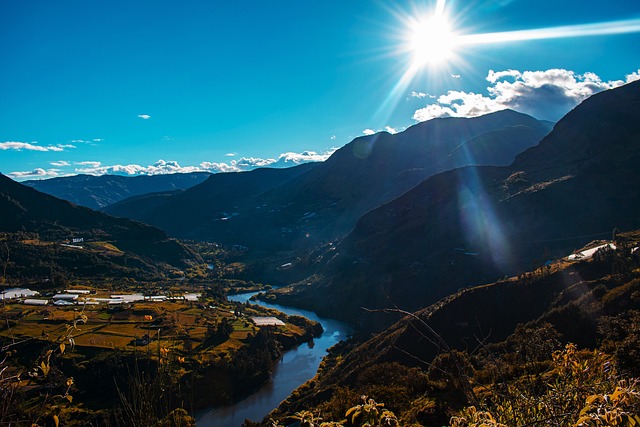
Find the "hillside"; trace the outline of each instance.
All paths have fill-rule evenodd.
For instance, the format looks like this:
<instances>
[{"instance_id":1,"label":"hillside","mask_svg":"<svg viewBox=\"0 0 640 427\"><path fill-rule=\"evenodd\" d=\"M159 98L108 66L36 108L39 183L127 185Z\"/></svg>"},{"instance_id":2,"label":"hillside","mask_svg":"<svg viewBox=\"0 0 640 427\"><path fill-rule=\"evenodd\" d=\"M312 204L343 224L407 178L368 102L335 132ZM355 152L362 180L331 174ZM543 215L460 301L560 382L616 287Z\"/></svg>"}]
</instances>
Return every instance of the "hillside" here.
<instances>
[{"instance_id":1,"label":"hillside","mask_svg":"<svg viewBox=\"0 0 640 427\"><path fill-rule=\"evenodd\" d=\"M22 183L39 191L76 204L94 209L102 208L129 197L149 193L177 190L184 190L200 183L207 179L212 174L205 172L194 172L192 173L183 173L130 177L114 175L95 176L82 174L73 176L53 178L44 180L31 180Z\"/></svg>"},{"instance_id":2,"label":"hillside","mask_svg":"<svg viewBox=\"0 0 640 427\"><path fill-rule=\"evenodd\" d=\"M508 167L464 167L433 176L402 196L364 215L351 233L338 243L314 254L306 268L317 273L294 286L282 289L275 293L283 303L304 306L357 323L366 328L378 328L387 324L388 320L362 317L362 307L374 308L399 307L410 310L420 309L465 286L488 282L526 270L536 264L566 253L594 238L608 236L615 227L630 229L639 226L640 186L636 176L640 157L640 83L636 82L592 96L565 116L541 142L520 155Z\"/></svg>"},{"instance_id":3,"label":"hillside","mask_svg":"<svg viewBox=\"0 0 640 427\"><path fill-rule=\"evenodd\" d=\"M0 210L3 214L0 218L0 232L37 234L40 241L63 243L71 243L74 238L83 239L84 242L107 242L117 250L129 253L153 263L164 263L180 268L186 267L200 258L176 240L170 238L161 230L135 221L114 218L87 208L74 205L69 202L50 196L18 183L3 175L0 175Z\"/></svg>"},{"instance_id":4,"label":"hillside","mask_svg":"<svg viewBox=\"0 0 640 427\"><path fill-rule=\"evenodd\" d=\"M306 250L319 243L339 237L349 232L362 214L402 194L429 176L448 169L470 164L506 165L512 162L516 154L536 144L549 130L549 124L510 110L506 110L476 118L455 118L437 119L417 124L402 132L394 135L384 132L358 138L337 151L323 163L278 171L255 171L238 174L216 174L206 182L183 193L164 198L161 203L150 202L148 198L127 201L106 209L107 213L137 219L164 229L171 235L186 238L209 239L228 244L240 244L259 251ZM282 179L263 178L266 174Z\"/></svg>"},{"instance_id":5,"label":"hillside","mask_svg":"<svg viewBox=\"0 0 640 427\"><path fill-rule=\"evenodd\" d=\"M129 199L105 208L104 212L117 216L133 218L159 227L176 236L191 238L217 240L218 236L216 230L223 228L229 221L239 215L239 209L248 204L255 205L255 199L264 192L277 187L317 167L316 163L308 163L290 168L279 169L271 168L261 168L245 172L220 173L212 175L204 182L180 194L157 193ZM256 223L249 229L237 230L242 235L250 234L257 231ZM263 205L256 205L253 210L245 213L252 219ZM242 241L241 237L230 239L230 244Z\"/></svg>"},{"instance_id":6,"label":"hillside","mask_svg":"<svg viewBox=\"0 0 640 427\"><path fill-rule=\"evenodd\" d=\"M453 371L444 372L431 367L453 354L466 364L466 371L477 390L482 390L481 384L497 380L490 367L504 370L499 372L500 381L510 378L517 378L532 367L539 373L548 368L552 352L570 342L581 348L600 348L608 352L621 370L630 375L638 375L638 327L632 325L640 307L640 256L637 247L640 242L640 231L615 236L617 250L601 250L589 259L574 261L561 260L515 277L490 284L466 289L445 298L427 308L403 317L388 329L363 341L355 340L333 349L316 377L294 392L271 416L282 418L301 410L309 410L326 419L340 419L346 407L357 404L361 394L372 397L404 419L406 426L419 420L419 425L444 425L456 407L464 402L459 383L445 378ZM451 365L438 365L445 370L455 370ZM397 318L403 313L394 312L387 315Z\"/></svg>"}]
</instances>

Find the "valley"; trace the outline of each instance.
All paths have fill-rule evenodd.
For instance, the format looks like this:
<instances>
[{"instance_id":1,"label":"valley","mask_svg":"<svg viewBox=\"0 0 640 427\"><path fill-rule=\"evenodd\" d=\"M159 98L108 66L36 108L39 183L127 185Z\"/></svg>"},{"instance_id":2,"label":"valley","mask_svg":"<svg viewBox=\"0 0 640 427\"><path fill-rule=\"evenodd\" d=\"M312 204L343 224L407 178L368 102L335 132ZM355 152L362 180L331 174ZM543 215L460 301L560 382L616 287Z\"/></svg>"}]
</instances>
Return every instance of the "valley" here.
<instances>
[{"instance_id":1,"label":"valley","mask_svg":"<svg viewBox=\"0 0 640 427\"><path fill-rule=\"evenodd\" d=\"M0 359L1 424L191 426L362 426L366 425L451 426L532 425L554 419L555 425L597 425L602 414L625 413L627 425L640 421L640 397L637 392L640 296L640 188L636 174L640 161L640 80L592 95L554 125L508 109L472 118L450 117L424 121L397 133L381 132L358 137L323 161L291 167L164 178L136 194L130 181L105 178L92 187L87 176L42 185L70 189L76 200L101 199L100 212L41 192L0 175L0 265L2 272ZM624 392L628 398L615 407L592 405Z\"/></svg>"},{"instance_id":2,"label":"valley","mask_svg":"<svg viewBox=\"0 0 640 427\"><path fill-rule=\"evenodd\" d=\"M30 285L38 290L4 287L1 296L3 321L0 332L6 357L3 362L20 381L9 398L15 413L49 420L53 413L67 425L82 425L86 422L117 423L124 416L123 399L131 399L128 388L134 380L133 371L155 372L156 378L144 387L166 387L165 409L156 416L166 416L188 399L190 411L197 411L207 407L228 405L249 395L270 378L274 362L290 349L319 337L323 330L319 323L297 315L287 315L278 310L224 298L225 293L242 288L243 283L213 279L209 276L178 280L166 277L160 282L130 281L115 277L103 281L88 277L64 280L69 289L47 281ZM64 383L70 384L61 395L64 404L41 393L47 389L64 389ZM20 421L9 413L6 420ZM309 378L305 376L295 387Z\"/></svg>"}]
</instances>

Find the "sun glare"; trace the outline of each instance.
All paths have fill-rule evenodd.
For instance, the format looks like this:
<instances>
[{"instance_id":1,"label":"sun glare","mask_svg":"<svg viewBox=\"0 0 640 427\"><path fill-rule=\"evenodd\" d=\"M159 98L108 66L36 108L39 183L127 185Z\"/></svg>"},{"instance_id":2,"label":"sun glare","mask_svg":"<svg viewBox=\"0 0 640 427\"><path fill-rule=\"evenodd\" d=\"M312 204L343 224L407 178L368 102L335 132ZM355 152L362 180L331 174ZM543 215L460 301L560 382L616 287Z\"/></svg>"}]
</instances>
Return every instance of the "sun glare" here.
<instances>
[{"instance_id":1,"label":"sun glare","mask_svg":"<svg viewBox=\"0 0 640 427\"><path fill-rule=\"evenodd\" d=\"M446 61L452 57L455 44L456 37L449 22L443 14L440 14L412 23L410 30L411 32L409 48L413 54L414 64L418 66L429 65L437 65Z\"/></svg>"}]
</instances>

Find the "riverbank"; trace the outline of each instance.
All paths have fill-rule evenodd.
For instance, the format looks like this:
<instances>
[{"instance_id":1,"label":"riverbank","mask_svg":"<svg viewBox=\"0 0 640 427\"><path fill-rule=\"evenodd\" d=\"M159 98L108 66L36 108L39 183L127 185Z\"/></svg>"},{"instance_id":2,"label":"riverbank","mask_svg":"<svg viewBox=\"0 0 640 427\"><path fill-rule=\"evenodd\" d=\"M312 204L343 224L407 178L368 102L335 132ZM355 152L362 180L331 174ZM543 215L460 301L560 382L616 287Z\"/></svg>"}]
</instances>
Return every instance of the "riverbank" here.
<instances>
[{"instance_id":1,"label":"riverbank","mask_svg":"<svg viewBox=\"0 0 640 427\"><path fill-rule=\"evenodd\" d=\"M68 392L73 398L57 416L67 426L80 419L93 420L104 408L111 408L114 415L121 409L122 399L119 390L126 394L134 381L146 381L162 371L164 376L161 388L171 394L173 403L160 405L167 408L183 406L192 411L211 406L229 404L251 394L269 379L275 362L289 349L311 340L322 333L321 325L298 316L285 314L255 305L204 297L197 300L184 298L168 298L148 300L135 293L118 295L117 304L112 304L112 295L102 289L87 286L85 290L96 300L91 303L59 305L49 304L38 306L26 304L16 298L4 302L0 312L8 320L0 325L0 340L13 341L11 357L4 362L12 372L30 372L30 376L17 385L13 408L18 413L50 412L47 391L53 387L63 395ZM274 319L276 323L264 325L265 319ZM71 386L66 391L65 384L69 377ZM34 357L45 353L44 359Z\"/></svg>"},{"instance_id":2,"label":"riverbank","mask_svg":"<svg viewBox=\"0 0 640 427\"><path fill-rule=\"evenodd\" d=\"M260 301L255 301L262 307L279 311L291 316L301 316L313 321L319 322L323 329L322 334L305 344L299 345L284 353L281 360L275 364L271 378L250 396L232 405L216 408L196 414L197 427L240 427L245 420L260 421L272 411L298 387L315 376L319 366L328 349L349 336L352 332L351 327L344 323L331 319L318 317L314 312ZM229 296L229 300L244 304L252 298L256 292Z\"/></svg>"}]
</instances>

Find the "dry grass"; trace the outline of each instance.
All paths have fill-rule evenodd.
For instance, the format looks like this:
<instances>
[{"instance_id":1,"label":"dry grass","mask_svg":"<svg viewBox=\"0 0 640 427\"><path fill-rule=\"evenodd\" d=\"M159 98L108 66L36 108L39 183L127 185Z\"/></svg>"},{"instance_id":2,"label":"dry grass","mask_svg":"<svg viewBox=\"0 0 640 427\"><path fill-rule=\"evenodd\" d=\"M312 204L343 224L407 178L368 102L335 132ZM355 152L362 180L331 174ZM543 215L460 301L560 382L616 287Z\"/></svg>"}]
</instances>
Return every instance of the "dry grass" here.
<instances>
[{"instance_id":1,"label":"dry grass","mask_svg":"<svg viewBox=\"0 0 640 427\"><path fill-rule=\"evenodd\" d=\"M117 247L110 243L101 241L102 242L93 242L85 243L85 245L93 249L106 251L115 253L116 254L123 254L124 252L117 248Z\"/></svg>"},{"instance_id":2,"label":"dry grass","mask_svg":"<svg viewBox=\"0 0 640 427\"><path fill-rule=\"evenodd\" d=\"M33 239L29 239L27 240L23 240L22 243L27 245L40 246L49 246L54 245L54 242L50 242L37 240Z\"/></svg>"},{"instance_id":3,"label":"dry grass","mask_svg":"<svg viewBox=\"0 0 640 427\"><path fill-rule=\"evenodd\" d=\"M215 347L216 353L227 353L239 350L241 348L245 345L242 341L232 338L221 344Z\"/></svg>"}]
</instances>

